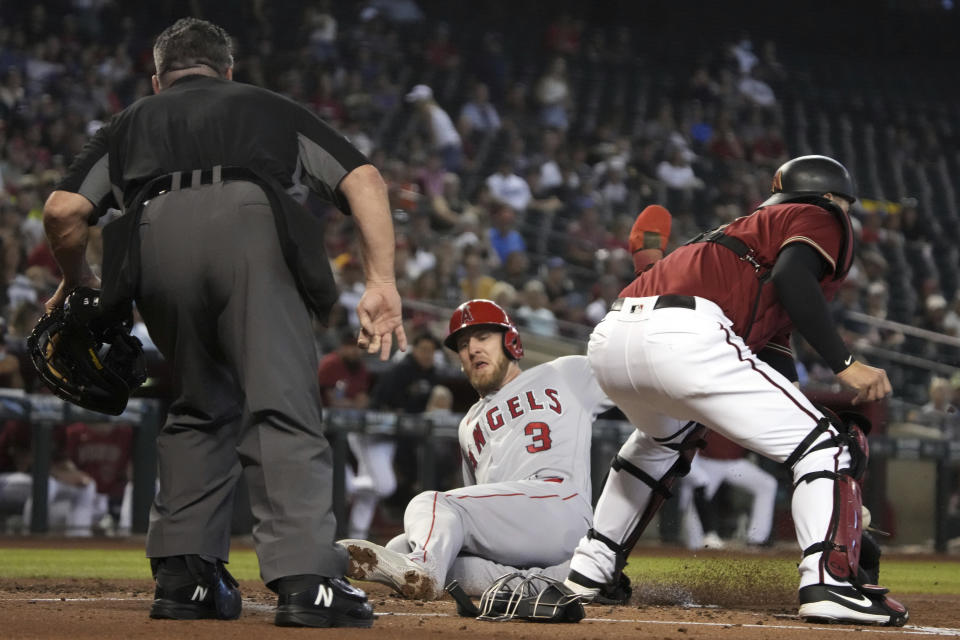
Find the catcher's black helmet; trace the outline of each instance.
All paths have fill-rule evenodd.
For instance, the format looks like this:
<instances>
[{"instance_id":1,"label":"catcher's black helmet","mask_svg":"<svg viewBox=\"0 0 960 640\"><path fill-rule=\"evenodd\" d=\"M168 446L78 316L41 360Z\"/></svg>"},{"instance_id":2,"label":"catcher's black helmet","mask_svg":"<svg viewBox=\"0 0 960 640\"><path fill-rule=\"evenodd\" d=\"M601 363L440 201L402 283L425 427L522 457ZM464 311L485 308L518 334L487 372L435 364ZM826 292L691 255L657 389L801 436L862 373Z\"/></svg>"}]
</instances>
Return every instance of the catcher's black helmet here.
<instances>
[{"instance_id":1,"label":"catcher's black helmet","mask_svg":"<svg viewBox=\"0 0 960 640\"><path fill-rule=\"evenodd\" d=\"M112 415L120 415L126 407L130 393L146 380L145 359L140 341L130 334L132 320L130 316L106 316L100 312L100 290L80 286L69 294L63 306L42 317L29 337L27 343L31 358L41 380L58 396L81 407Z\"/></svg>"},{"instance_id":2,"label":"catcher's black helmet","mask_svg":"<svg viewBox=\"0 0 960 640\"><path fill-rule=\"evenodd\" d=\"M821 196L828 193L840 196L852 202L856 200L853 181L847 169L839 162L829 157L820 155L810 155L795 158L783 164L776 172L771 187L772 195L761 206L783 203L802 196Z\"/></svg>"}]
</instances>

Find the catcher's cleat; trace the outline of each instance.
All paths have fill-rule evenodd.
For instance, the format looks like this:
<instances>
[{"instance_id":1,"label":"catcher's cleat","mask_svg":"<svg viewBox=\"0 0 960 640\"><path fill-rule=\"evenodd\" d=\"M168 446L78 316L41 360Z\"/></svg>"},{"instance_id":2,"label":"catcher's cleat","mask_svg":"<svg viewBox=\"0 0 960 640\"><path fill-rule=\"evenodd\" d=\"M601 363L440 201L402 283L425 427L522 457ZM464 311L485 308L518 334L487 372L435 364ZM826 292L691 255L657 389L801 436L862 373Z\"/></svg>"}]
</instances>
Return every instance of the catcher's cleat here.
<instances>
[{"instance_id":1,"label":"catcher's cleat","mask_svg":"<svg viewBox=\"0 0 960 640\"><path fill-rule=\"evenodd\" d=\"M373 607L368 603L365 592L351 585L344 578L323 578L321 584L298 593L279 595L277 610L275 616L275 625L285 627L309 627L320 628L341 627L370 628L374 621Z\"/></svg>"},{"instance_id":2,"label":"catcher's cleat","mask_svg":"<svg viewBox=\"0 0 960 640\"><path fill-rule=\"evenodd\" d=\"M800 605L799 616L807 622L850 624L867 624L889 626L903 626L909 618L909 613L901 603L887 596L888 589L873 585L863 585L862 587L815 584L801 588L799 592Z\"/></svg>"},{"instance_id":3,"label":"catcher's cleat","mask_svg":"<svg viewBox=\"0 0 960 640\"><path fill-rule=\"evenodd\" d=\"M166 573L160 569L155 590L155 598L150 611L150 617L156 619L192 620L197 619L215 619L232 620L239 617L242 609L242 601L237 582L221 563L206 563L193 557L190 563L191 569L203 568L183 574L179 580L176 574Z\"/></svg>"},{"instance_id":4,"label":"catcher's cleat","mask_svg":"<svg viewBox=\"0 0 960 640\"><path fill-rule=\"evenodd\" d=\"M632 589L629 578L621 572L616 584L605 584L594 581L576 571L571 570L563 584L580 597L583 602L593 604L618 605L624 605L628 603L632 594Z\"/></svg>"},{"instance_id":5,"label":"catcher's cleat","mask_svg":"<svg viewBox=\"0 0 960 640\"><path fill-rule=\"evenodd\" d=\"M435 580L421 567L402 554L390 550L371 542L357 539L345 539L338 542L349 551L350 560L347 574L350 578L375 582L391 587L404 597L409 599L434 600L442 595Z\"/></svg>"}]
</instances>

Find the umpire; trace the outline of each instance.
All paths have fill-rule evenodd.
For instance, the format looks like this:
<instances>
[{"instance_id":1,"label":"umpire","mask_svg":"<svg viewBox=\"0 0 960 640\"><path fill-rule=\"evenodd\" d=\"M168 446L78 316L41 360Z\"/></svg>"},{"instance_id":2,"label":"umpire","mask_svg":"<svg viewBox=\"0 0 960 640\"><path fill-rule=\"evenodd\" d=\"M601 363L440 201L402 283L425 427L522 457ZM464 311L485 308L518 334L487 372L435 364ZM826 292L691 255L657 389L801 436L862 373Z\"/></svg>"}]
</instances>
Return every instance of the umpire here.
<instances>
[{"instance_id":1,"label":"umpire","mask_svg":"<svg viewBox=\"0 0 960 640\"><path fill-rule=\"evenodd\" d=\"M393 268L394 237L384 182L376 169L348 141L300 105L261 88L232 82L232 44L225 30L201 19L183 18L161 33L154 44L154 94L118 113L89 142L45 204L43 225L64 279L46 307L53 310L76 285L101 286L84 258L89 226L107 206L119 206L123 215L105 226L102 307L123 309L135 301L157 346L174 369L175 389L167 420L157 440L160 488L152 508L146 547L157 583L151 618L235 618L240 615L240 594L226 568L234 488L242 472L248 485L255 523L253 534L263 580L280 595L275 620L280 626L371 627L374 613L363 592L345 582L346 552L334 542L335 522L331 507L331 450L321 431L311 311L324 320L337 294L322 243L322 226L290 194L305 196L307 188L354 217L363 246L366 290L357 307L361 328L358 346L387 359L395 333L399 348L407 348Z\"/></svg>"}]
</instances>

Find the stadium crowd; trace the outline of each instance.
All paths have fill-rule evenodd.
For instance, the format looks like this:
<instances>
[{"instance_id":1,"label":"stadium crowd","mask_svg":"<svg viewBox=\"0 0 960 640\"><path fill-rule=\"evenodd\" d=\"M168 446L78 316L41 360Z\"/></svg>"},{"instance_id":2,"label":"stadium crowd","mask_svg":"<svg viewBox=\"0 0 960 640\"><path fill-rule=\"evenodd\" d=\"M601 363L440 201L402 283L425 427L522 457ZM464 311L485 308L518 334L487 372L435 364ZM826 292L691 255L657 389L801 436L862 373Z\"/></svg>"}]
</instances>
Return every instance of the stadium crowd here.
<instances>
[{"instance_id":1,"label":"stadium crowd","mask_svg":"<svg viewBox=\"0 0 960 640\"><path fill-rule=\"evenodd\" d=\"M236 40L236 80L268 87L311 107L368 155L387 180L397 231L396 269L403 299L427 304L407 309L412 329L432 322L428 305L448 310L467 298L489 297L508 309L529 334L582 340L634 273L626 241L634 216L646 204L661 203L674 213L673 244L749 212L765 198L773 170L790 156L824 152L850 164L863 189L854 213L860 228L859 259L833 307L848 343L867 361L893 351L960 368L960 349L951 344L926 340L869 319L895 321L954 338L960 336L960 300L956 211L931 210L939 201L902 175L913 166L932 176L948 143L946 119L921 119L914 128L877 120L896 143L897 157L881 159L879 169L863 160L873 138L861 136L863 123L831 118L796 96L795 81L811 70L781 60L775 38L708 40L673 68L651 70L644 42L627 26L596 26L574 11L559 12L534 31L466 28L467 14L440 22L409 0L282 2L161 2L133 8L108 0L41 0L0 6L0 309L6 346L0 356L0 386L39 392L22 346L60 276L42 233L42 204L88 137L112 115L150 91L152 39L159 24L187 12L222 23ZM349 242L351 220L326 204L311 200L308 205L328 221L327 241L343 296L327 331L318 336L327 352L335 350L363 286L356 247ZM931 385L931 374L921 366L890 373L897 393L916 404L939 403L911 417L948 415L955 435L960 376ZM803 344L797 345L807 383L832 377ZM901 169L891 187L888 162ZM95 257L100 247L95 233L89 249Z\"/></svg>"}]
</instances>

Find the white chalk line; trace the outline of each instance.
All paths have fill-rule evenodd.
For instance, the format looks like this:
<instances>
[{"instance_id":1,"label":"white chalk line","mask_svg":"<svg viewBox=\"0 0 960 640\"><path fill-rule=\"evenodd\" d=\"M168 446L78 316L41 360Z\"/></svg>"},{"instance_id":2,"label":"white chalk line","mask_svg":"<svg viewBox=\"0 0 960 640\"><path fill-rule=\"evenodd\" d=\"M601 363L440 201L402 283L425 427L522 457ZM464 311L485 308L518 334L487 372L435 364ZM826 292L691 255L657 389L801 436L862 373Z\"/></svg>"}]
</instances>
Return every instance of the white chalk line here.
<instances>
[{"instance_id":1,"label":"white chalk line","mask_svg":"<svg viewBox=\"0 0 960 640\"><path fill-rule=\"evenodd\" d=\"M625 619L605 618L584 618L584 622L620 623L662 625L716 627L727 628L748 628L782 630L798 630L809 631L870 633L960 637L960 629L907 625L903 627L882 627L862 626L850 628L842 627L808 625L752 624L674 620ZM0 598L0 602L94 602L101 601L124 602L146 602L144 598L90 597L92 598ZM379 617L457 617L452 614L439 612L381 612L374 614ZM270 613L276 608L272 605L244 600L242 605L246 608ZM768 615L760 613L754 613L743 611L744 615Z\"/></svg>"}]
</instances>

